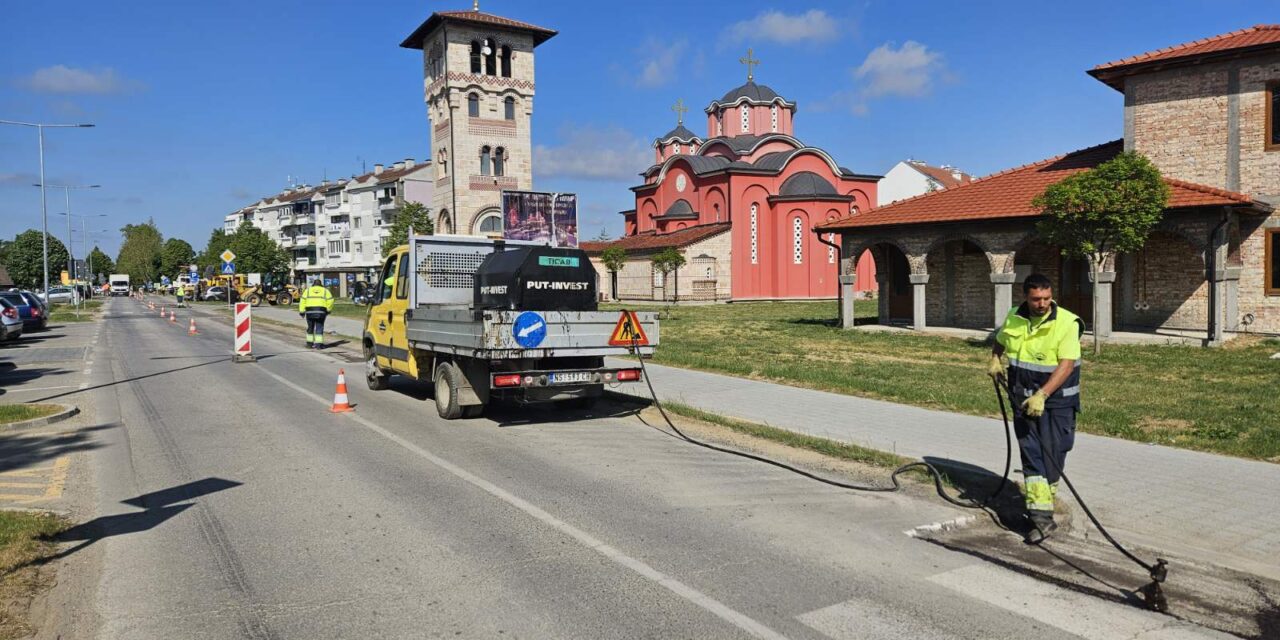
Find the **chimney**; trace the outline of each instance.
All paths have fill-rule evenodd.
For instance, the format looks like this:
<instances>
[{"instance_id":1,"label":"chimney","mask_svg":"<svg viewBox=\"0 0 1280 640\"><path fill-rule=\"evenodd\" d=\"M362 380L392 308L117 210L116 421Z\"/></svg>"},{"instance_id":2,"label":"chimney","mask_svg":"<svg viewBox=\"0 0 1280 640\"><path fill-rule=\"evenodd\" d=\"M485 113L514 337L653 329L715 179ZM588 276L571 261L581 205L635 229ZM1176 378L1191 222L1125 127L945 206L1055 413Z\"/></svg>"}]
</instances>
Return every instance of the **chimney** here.
<instances>
[{"instance_id":1,"label":"chimney","mask_svg":"<svg viewBox=\"0 0 1280 640\"><path fill-rule=\"evenodd\" d=\"M406 158L404 161L404 166L407 168L412 168L416 166L416 162L414 158Z\"/></svg>"},{"instance_id":2,"label":"chimney","mask_svg":"<svg viewBox=\"0 0 1280 640\"><path fill-rule=\"evenodd\" d=\"M951 173L954 179L958 181L962 181L964 177L964 173L957 169L952 169Z\"/></svg>"},{"instance_id":3,"label":"chimney","mask_svg":"<svg viewBox=\"0 0 1280 640\"><path fill-rule=\"evenodd\" d=\"M393 165L393 169L398 171L404 168L404 166L403 162L397 162Z\"/></svg>"},{"instance_id":4,"label":"chimney","mask_svg":"<svg viewBox=\"0 0 1280 640\"><path fill-rule=\"evenodd\" d=\"M374 165L374 169L373 174L378 175L382 173L384 169L384 165L379 163Z\"/></svg>"},{"instance_id":5,"label":"chimney","mask_svg":"<svg viewBox=\"0 0 1280 640\"><path fill-rule=\"evenodd\" d=\"M329 185L329 181L327 179L323 179L321 185L323 187L325 187Z\"/></svg>"}]
</instances>

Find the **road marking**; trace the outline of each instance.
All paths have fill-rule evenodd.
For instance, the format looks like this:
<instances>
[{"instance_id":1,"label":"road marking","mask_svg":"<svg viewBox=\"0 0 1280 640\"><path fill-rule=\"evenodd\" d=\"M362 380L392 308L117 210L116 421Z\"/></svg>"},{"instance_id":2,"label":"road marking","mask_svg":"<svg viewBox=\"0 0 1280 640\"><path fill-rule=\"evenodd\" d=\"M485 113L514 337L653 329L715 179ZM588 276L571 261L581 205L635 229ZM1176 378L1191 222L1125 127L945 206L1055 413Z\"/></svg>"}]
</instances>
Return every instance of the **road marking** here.
<instances>
[{"instance_id":1,"label":"road marking","mask_svg":"<svg viewBox=\"0 0 1280 640\"><path fill-rule=\"evenodd\" d=\"M940 639L957 637L933 626L911 611L892 607L870 600L857 598L806 613L796 617L803 624L835 640L895 640L906 637L920 637Z\"/></svg>"},{"instance_id":2,"label":"road marking","mask_svg":"<svg viewBox=\"0 0 1280 640\"><path fill-rule=\"evenodd\" d=\"M44 493L43 499L47 499L60 498L65 487L66 476L70 463L70 456L63 456L54 461L52 477Z\"/></svg>"},{"instance_id":3,"label":"road marking","mask_svg":"<svg viewBox=\"0 0 1280 640\"><path fill-rule=\"evenodd\" d=\"M0 482L0 487L7 488L44 488L47 484L43 482L34 483L12 482Z\"/></svg>"},{"instance_id":4,"label":"road marking","mask_svg":"<svg viewBox=\"0 0 1280 640\"><path fill-rule=\"evenodd\" d=\"M761 623L635 558L630 556L519 497L477 476L415 444L354 413L339 414L352 420L450 473L572 538L616 563L730 623L757 638L785 640L784 636ZM260 366L258 370L287 386L327 407L331 405L331 399L326 399Z\"/></svg>"},{"instance_id":5,"label":"road marking","mask_svg":"<svg viewBox=\"0 0 1280 640\"><path fill-rule=\"evenodd\" d=\"M51 466L18 469L0 473L0 477L7 479L40 479L48 477L46 482L22 482L0 481L0 488L11 489L44 489L39 493L0 493L0 500L24 504L44 500L60 498L64 492L67 473L70 463L70 457L65 455L56 458Z\"/></svg>"},{"instance_id":6,"label":"road marking","mask_svg":"<svg viewBox=\"0 0 1280 640\"><path fill-rule=\"evenodd\" d=\"M1181 622L1153 612L1148 612L1055 586L1051 584L988 564L977 564L931 576L930 581L972 598L1088 639L1130 638L1134 640L1213 638L1226 638L1230 636Z\"/></svg>"},{"instance_id":7,"label":"road marking","mask_svg":"<svg viewBox=\"0 0 1280 640\"><path fill-rule=\"evenodd\" d=\"M62 386L36 387L37 388L20 387L7 390L10 393L26 392L43 391L73 388L74 385L64 385Z\"/></svg>"}]
</instances>

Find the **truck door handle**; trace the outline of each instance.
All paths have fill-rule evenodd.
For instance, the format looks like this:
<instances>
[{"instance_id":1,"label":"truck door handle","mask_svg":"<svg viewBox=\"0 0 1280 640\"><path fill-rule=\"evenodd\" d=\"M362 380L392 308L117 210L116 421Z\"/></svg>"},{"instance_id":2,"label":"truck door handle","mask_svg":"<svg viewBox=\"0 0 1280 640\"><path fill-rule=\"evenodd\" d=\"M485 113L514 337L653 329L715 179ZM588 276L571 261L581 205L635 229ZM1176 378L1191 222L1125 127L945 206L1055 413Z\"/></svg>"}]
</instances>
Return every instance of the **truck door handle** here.
<instances>
[{"instance_id":1,"label":"truck door handle","mask_svg":"<svg viewBox=\"0 0 1280 640\"><path fill-rule=\"evenodd\" d=\"M393 312L389 310L388 309L387 316L387 322L391 324L393 317Z\"/></svg>"}]
</instances>

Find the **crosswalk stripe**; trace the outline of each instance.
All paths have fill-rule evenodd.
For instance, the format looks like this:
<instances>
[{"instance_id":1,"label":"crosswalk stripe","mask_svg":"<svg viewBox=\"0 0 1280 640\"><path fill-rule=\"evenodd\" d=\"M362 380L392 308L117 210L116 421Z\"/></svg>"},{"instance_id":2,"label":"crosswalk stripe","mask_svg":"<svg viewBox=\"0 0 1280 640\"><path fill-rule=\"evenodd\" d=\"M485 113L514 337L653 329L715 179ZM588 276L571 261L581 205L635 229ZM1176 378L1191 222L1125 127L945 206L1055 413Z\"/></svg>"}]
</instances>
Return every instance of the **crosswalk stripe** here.
<instances>
[{"instance_id":1,"label":"crosswalk stripe","mask_svg":"<svg viewBox=\"0 0 1280 640\"><path fill-rule=\"evenodd\" d=\"M800 622L834 640L896 640L913 637L945 640L957 637L928 624L907 610L890 608L874 601L853 599L797 616Z\"/></svg>"}]
</instances>

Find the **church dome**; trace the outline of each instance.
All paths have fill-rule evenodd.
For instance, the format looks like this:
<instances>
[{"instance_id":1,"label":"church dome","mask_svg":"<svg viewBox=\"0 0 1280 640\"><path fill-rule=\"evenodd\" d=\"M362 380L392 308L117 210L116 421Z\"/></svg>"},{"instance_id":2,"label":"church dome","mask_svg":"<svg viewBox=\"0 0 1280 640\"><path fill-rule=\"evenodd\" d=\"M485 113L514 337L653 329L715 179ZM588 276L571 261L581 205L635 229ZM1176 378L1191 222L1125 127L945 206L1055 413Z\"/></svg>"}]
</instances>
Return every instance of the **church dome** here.
<instances>
[{"instance_id":1,"label":"church dome","mask_svg":"<svg viewBox=\"0 0 1280 640\"><path fill-rule=\"evenodd\" d=\"M684 141L701 140L701 138L685 127L682 124L656 139L659 141L665 141L674 139Z\"/></svg>"},{"instance_id":2,"label":"church dome","mask_svg":"<svg viewBox=\"0 0 1280 640\"><path fill-rule=\"evenodd\" d=\"M838 194L834 186L828 181L815 173L806 171L797 173L783 182L779 191L779 196L833 196Z\"/></svg>"},{"instance_id":3,"label":"church dome","mask_svg":"<svg viewBox=\"0 0 1280 640\"><path fill-rule=\"evenodd\" d=\"M724 104L730 104L735 102L742 98L745 98L753 102L770 102L781 97L776 92L766 85L757 84L753 80L730 91L724 95L720 102Z\"/></svg>"}]
</instances>

